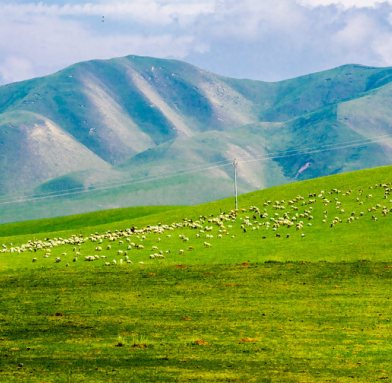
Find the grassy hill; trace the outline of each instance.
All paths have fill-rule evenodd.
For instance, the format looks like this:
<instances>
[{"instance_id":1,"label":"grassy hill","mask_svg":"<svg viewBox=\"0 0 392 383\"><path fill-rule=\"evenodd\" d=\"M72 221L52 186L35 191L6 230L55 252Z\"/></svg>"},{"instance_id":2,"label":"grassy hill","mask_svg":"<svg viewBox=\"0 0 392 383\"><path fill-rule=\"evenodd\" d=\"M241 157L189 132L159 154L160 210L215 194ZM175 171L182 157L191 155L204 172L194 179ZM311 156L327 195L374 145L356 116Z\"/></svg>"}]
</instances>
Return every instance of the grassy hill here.
<instances>
[{"instance_id":1,"label":"grassy hill","mask_svg":"<svg viewBox=\"0 0 392 383\"><path fill-rule=\"evenodd\" d=\"M195 204L223 198L229 195L226 188L232 178L231 163L235 157L240 162L238 175L243 193L286 183L349 171L391 164L390 139L379 139L390 134L390 84L392 69L349 65L276 83L226 78L179 61L133 56L108 60L97 60L76 64L52 75L0 87L0 195L9 201L50 193L65 194L76 188L89 195L89 203L79 204L77 210L73 207L74 198L47 199L45 204L34 203L35 216L22 204L15 204L10 208L0 209L0 223L96 210L101 205L103 209L128 206L166 204ZM109 184L172 173L178 175L185 169L189 171L196 168L204 170L193 175L197 185L212 177L219 188L205 188L195 195L192 184L183 190L188 199L172 192L174 182L185 183L183 176L167 182L163 178L158 193L144 192L152 187L138 184L126 195L114 189L113 194L122 194L116 205L96 192ZM334 145L335 152L320 150L324 145ZM217 163L227 163L226 167L210 169ZM142 201L138 196L142 193L146 196ZM357 146L346 147L355 141ZM164 197L157 201L157 193ZM310 148L312 153L303 153Z\"/></svg>"},{"instance_id":2,"label":"grassy hill","mask_svg":"<svg viewBox=\"0 0 392 383\"><path fill-rule=\"evenodd\" d=\"M18 245L33 235L36 240L56 237L68 238L73 234L87 239L81 247L83 255L92 255L97 245L89 239L91 234L97 232L101 235L108 231L123 230L133 227L145 230L130 242L144 243L144 249L130 252L135 262L141 261L153 264L156 260L150 260L151 248L160 236L162 250L170 250L170 255L160 263L171 264L187 260L179 251L182 247L197 246L198 251L188 253L190 262L212 264L219 257L219 263L226 262L231 263L241 255L253 262L263 262L267 260L286 261L349 261L363 259L390 259L390 254L386 250L391 229L389 211L392 207L392 200L389 196L390 176L391 167L383 167L293 183L239 196L239 211L236 216L226 216L234 207L233 197L201 205L180 207L154 207L119 209L46 220L30 221L0 226L0 243ZM197 239L195 235L206 227L212 226L211 248L205 248L203 239L209 232ZM51 249L55 256L67 251L68 262L73 260L72 244ZM31 252L23 251L17 259L28 267L37 267L24 259L31 259ZM118 250L128 246L123 237L123 245L115 246L104 255L115 258ZM278 219L288 219L291 223L272 228ZM184 244L179 235L190 238L190 242ZM200 227L192 228L190 221L197 222ZM153 233L163 226L167 228L160 233ZM77 262L74 267L82 267L85 263ZM296 231L296 225L302 221L302 227ZM250 224L243 227L247 216ZM216 238L220 229L222 238ZM249 208L257 206L259 212ZM267 217L261 218L260 214L266 213ZM7 253L3 257L7 265ZM101 260L97 263L102 265L106 260ZM53 259L42 262L52 263ZM201 256L194 257L199 251ZM142 235L147 237L140 240Z\"/></svg>"},{"instance_id":3,"label":"grassy hill","mask_svg":"<svg viewBox=\"0 0 392 383\"><path fill-rule=\"evenodd\" d=\"M390 167L382 167L288 184L239 196L239 210L235 213L233 198L192 206L153 207L117 209L73 216L0 225L0 288L2 292L0 310L0 379L7 382L76 381L80 382L139 381L164 382L180 381L211 382L233 381L254 382L387 381L391 373L389 336L391 316L389 308L392 261L390 250L392 199L389 194L392 183ZM84 257L95 254L100 256L94 261L84 261ZM149 256L163 252L164 258Z\"/></svg>"}]
</instances>

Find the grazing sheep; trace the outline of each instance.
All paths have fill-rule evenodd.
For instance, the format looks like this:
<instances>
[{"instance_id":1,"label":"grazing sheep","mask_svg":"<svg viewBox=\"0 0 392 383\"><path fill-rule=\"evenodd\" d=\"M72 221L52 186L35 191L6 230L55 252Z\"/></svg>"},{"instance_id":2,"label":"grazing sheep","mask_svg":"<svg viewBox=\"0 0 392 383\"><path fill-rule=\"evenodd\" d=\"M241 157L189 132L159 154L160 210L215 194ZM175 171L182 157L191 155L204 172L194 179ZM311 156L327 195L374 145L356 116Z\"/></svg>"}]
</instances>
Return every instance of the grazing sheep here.
<instances>
[{"instance_id":1,"label":"grazing sheep","mask_svg":"<svg viewBox=\"0 0 392 383\"><path fill-rule=\"evenodd\" d=\"M204 246L207 247L211 247L211 244L207 242L204 242Z\"/></svg>"},{"instance_id":2,"label":"grazing sheep","mask_svg":"<svg viewBox=\"0 0 392 383\"><path fill-rule=\"evenodd\" d=\"M179 252L179 254L184 254L184 250L182 249L180 249Z\"/></svg>"},{"instance_id":3,"label":"grazing sheep","mask_svg":"<svg viewBox=\"0 0 392 383\"><path fill-rule=\"evenodd\" d=\"M58 263L61 261L60 257L56 257L55 262Z\"/></svg>"},{"instance_id":4,"label":"grazing sheep","mask_svg":"<svg viewBox=\"0 0 392 383\"><path fill-rule=\"evenodd\" d=\"M32 262L37 262L37 258L33 258Z\"/></svg>"},{"instance_id":5,"label":"grazing sheep","mask_svg":"<svg viewBox=\"0 0 392 383\"><path fill-rule=\"evenodd\" d=\"M132 261L128 259L126 262L129 264L132 264Z\"/></svg>"}]
</instances>

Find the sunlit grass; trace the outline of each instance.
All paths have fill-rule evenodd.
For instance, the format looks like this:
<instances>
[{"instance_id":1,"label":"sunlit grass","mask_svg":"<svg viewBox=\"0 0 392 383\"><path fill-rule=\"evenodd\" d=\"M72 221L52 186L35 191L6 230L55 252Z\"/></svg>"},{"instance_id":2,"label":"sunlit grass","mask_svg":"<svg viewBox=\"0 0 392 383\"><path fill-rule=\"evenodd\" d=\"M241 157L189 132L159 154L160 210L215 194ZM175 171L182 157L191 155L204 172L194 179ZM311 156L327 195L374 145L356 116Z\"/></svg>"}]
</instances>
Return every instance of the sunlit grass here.
<instances>
[{"instance_id":1,"label":"sunlit grass","mask_svg":"<svg viewBox=\"0 0 392 383\"><path fill-rule=\"evenodd\" d=\"M113 374L123 381L153 380L170 382L174 379L222 381L233 379L248 381L298 381L304 378L315 382L319 379L348 379L352 374L363 381L372 381L374 376L387 376L390 371L390 291L388 287L392 280L392 269L385 263L362 262L333 264L323 262L307 263L195 266L183 268L168 267L126 270L118 268L93 268L86 274L82 268L62 270L35 269L17 273L10 271L3 273L0 285L3 294L0 312L1 333L0 372L6 381L24 380L34 382L42 381L44 375L50 380L66 379L65 367L81 381L104 381L105 376ZM162 372L161 378L153 377Z\"/></svg>"}]
</instances>

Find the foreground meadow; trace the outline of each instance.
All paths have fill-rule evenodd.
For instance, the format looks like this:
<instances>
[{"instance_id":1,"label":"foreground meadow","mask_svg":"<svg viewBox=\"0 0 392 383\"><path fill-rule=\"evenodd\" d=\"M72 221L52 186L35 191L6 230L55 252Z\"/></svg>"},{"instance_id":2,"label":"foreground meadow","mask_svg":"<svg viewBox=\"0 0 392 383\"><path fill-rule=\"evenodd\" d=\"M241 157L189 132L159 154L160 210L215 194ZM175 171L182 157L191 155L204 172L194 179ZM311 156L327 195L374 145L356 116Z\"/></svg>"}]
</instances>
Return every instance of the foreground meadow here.
<instances>
[{"instance_id":1,"label":"foreground meadow","mask_svg":"<svg viewBox=\"0 0 392 383\"><path fill-rule=\"evenodd\" d=\"M364 261L352 263L275 263L202 266L144 267L93 268L87 273L81 268L56 270L44 268L19 272L9 270L1 274L0 287L2 294L0 312L0 377L3 382L134 382L149 381L166 382L349 382L392 381L391 356L391 295L392 269L390 264Z\"/></svg>"},{"instance_id":2,"label":"foreground meadow","mask_svg":"<svg viewBox=\"0 0 392 383\"><path fill-rule=\"evenodd\" d=\"M20 382L166 382L347 382L392 381L391 354L391 297L392 255L390 249L392 227L391 166L286 185L240 196L240 209L234 212L232 199L191 207L155 207L120 209L40 221L24 222L0 226L0 382Z\"/></svg>"}]
</instances>

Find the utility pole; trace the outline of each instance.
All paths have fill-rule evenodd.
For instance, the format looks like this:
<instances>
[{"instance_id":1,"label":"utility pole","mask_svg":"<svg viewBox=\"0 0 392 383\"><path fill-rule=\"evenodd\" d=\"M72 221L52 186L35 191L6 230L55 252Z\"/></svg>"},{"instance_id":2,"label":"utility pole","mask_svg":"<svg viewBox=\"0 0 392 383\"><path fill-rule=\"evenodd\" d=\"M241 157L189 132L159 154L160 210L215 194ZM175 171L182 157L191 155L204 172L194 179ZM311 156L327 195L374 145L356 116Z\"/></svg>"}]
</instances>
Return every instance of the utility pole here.
<instances>
[{"instance_id":1,"label":"utility pole","mask_svg":"<svg viewBox=\"0 0 392 383\"><path fill-rule=\"evenodd\" d=\"M238 164L235 157L234 160L233 164L234 168L234 183L235 201L235 209L237 209L238 208L237 203L237 166Z\"/></svg>"}]
</instances>

